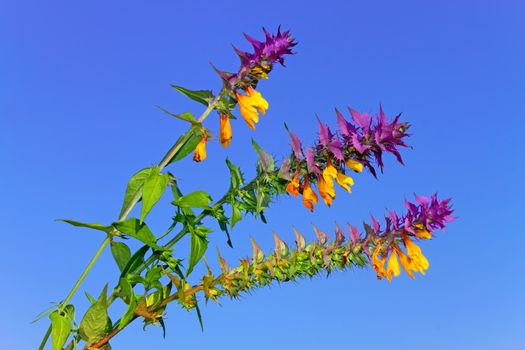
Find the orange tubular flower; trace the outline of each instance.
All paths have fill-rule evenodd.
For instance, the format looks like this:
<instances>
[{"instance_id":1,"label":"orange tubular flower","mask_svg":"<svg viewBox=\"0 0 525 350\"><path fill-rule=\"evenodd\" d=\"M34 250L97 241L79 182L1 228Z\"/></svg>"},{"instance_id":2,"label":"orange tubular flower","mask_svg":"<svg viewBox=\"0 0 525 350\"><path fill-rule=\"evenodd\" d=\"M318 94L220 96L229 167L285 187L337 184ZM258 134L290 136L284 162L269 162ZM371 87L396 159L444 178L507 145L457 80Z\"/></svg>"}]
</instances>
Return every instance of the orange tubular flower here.
<instances>
[{"instance_id":1,"label":"orange tubular flower","mask_svg":"<svg viewBox=\"0 0 525 350\"><path fill-rule=\"evenodd\" d=\"M416 237L420 238L421 239L431 239L432 237L432 236L431 232L427 230L425 226L423 224L420 224L416 225L417 229L416 227L415 233Z\"/></svg>"},{"instance_id":2,"label":"orange tubular flower","mask_svg":"<svg viewBox=\"0 0 525 350\"><path fill-rule=\"evenodd\" d=\"M395 249L402 267L411 278L414 279L414 275L412 271L413 270L412 266L412 262L410 258L406 255L396 246Z\"/></svg>"},{"instance_id":3,"label":"orange tubular flower","mask_svg":"<svg viewBox=\"0 0 525 350\"><path fill-rule=\"evenodd\" d=\"M269 106L268 102L263 98L261 94L250 86L245 90L246 96L241 94L236 93L236 96L241 114L248 125L253 131L255 127L254 124L258 122L259 118L258 112L264 115Z\"/></svg>"},{"instance_id":4,"label":"orange tubular flower","mask_svg":"<svg viewBox=\"0 0 525 350\"><path fill-rule=\"evenodd\" d=\"M308 179L305 179L305 181L303 189L303 202L304 206L310 210L312 213L314 210L314 204L318 204L318 197L316 193L314 192L310 186Z\"/></svg>"},{"instance_id":5,"label":"orange tubular flower","mask_svg":"<svg viewBox=\"0 0 525 350\"><path fill-rule=\"evenodd\" d=\"M326 205L331 206L332 202L335 197L335 191L333 181L330 177L328 182L327 183L325 176L321 175L318 178L318 189L321 196Z\"/></svg>"},{"instance_id":6,"label":"orange tubular flower","mask_svg":"<svg viewBox=\"0 0 525 350\"><path fill-rule=\"evenodd\" d=\"M221 114L220 117L220 142L221 146L225 147L229 146L230 143L232 138L232 131L229 116L226 114Z\"/></svg>"},{"instance_id":7,"label":"orange tubular flower","mask_svg":"<svg viewBox=\"0 0 525 350\"><path fill-rule=\"evenodd\" d=\"M296 173L296 174L292 180L286 187L286 192L294 196L294 197L298 197L299 193L300 183L300 175L299 168L298 170Z\"/></svg>"},{"instance_id":8,"label":"orange tubular flower","mask_svg":"<svg viewBox=\"0 0 525 350\"><path fill-rule=\"evenodd\" d=\"M206 153L206 148L207 135L203 135L201 140L197 146L194 153L193 160L196 162L200 162L206 159L207 154Z\"/></svg>"},{"instance_id":9,"label":"orange tubular flower","mask_svg":"<svg viewBox=\"0 0 525 350\"><path fill-rule=\"evenodd\" d=\"M379 279L383 279L381 278L386 277L386 271L384 267L386 261L386 257L382 258L384 259L379 259L379 254L381 249L381 245L378 245L375 249L373 254L372 257L372 265L373 269L377 272L377 278Z\"/></svg>"},{"instance_id":10,"label":"orange tubular flower","mask_svg":"<svg viewBox=\"0 0 525 350\"><path fill-rule=\"evenodd\" d=\"M345 163L348 168L356 172L362 172L363 168L363 164L357 161L351 159L347 159Z\"/></svg>"},{"instance_id":11,"label":"orange tubular flower","mask_svg":"<svg viewBox=\"0 0 525 350\"><path fill-rule=\"evenodd\" d=\"M323 171L321 176L319 176L318 181L318 186L319 192L325 203L329 206L331 205L333 200L335 197L335 192L333 179L337 177L338 173L336 169L331 163L329 158L327 164Z\"/></svg>"},{"instance_id":12,"label":"orange tubular flower","mask_svg":"<svg viewBox=\"0 0 525 350\"><path fill-rule=\"evenodd\" d=\"M403 238L403 242L407 250L407 254L410 259L410 263L411 269L424 275L429 266L429 263L425 256L422 253L420 247L410 240L408 236L405 235Z\"/></svg>"}]
</instances>

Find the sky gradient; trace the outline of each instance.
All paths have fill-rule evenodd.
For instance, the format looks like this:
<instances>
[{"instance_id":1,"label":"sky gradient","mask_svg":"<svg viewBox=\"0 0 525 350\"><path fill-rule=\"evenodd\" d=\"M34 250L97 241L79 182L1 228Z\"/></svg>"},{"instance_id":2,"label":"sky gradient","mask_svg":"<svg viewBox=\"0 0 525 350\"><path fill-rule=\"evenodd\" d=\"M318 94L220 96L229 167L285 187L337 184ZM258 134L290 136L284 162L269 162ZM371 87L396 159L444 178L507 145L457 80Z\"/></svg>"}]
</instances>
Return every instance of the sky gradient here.
<instances>
[{"instance_id":1,"label":"sky gradient","mask_svg":"<svg viewBox=\"0 0 525 350\"><path fill-rule=\"evenodd\" d=\"M159 105L171 111L200 113L203 109L171 89L169 83L193 89L220 89L220 81L209 65L233 71L239 62L230 45L249 50L243 32L262 39L261 27L289 29L299 43L283 69L279 65L259 87L271 107L253 132L240 119L232 123L234 137L230 148L222 149L216 137L208 147L208 160L197 165L188 159L171 167L185 193L204 188L217 198L228 189L228 171L223 161L227 156L250 176L254 174L255 156L249 143L252 138L279 160L290 152L284 122L309 145L318 133L315 115L335 126L334 108L376 112L380 102L389 116L402 112L403 119L411 123L411 150L404 150L405 167L388 158L385 171L376 181L368 173L354 176L356 183L351 196L340 193L331 210L320 204L311 215L296 198L280 197L267 212L268 225L247 218L233 230L234 251L227 247L222 232L212 234L208 259L215 263L215 246L219 246L230 263L251 253L248 237L253 236L267 253L272 247L272 230L288 242L293 242L292 225L314 240L311 224L333 233L334 223L359 225L371 215L382 216L386 208L402 211L404 198L411 198L414 193L452 197L458 220L433 240L420 245L431 263L426 275L412 280L405 274L389 283L376 280L373 269L339 272L330 276L262 289L237 301L202 307L205 331L201 332L196 316L172 305L168 312L166 340L159 328L151 327L144 334L139 323L130 327L113 341L113 349L175 349L192 348L240 349L345 347L363 350L380 349L520 350L525 348L525 283L522 277L524 235L523 231L525 94L525 5L519 1L461 1L437 2L409 1L334 1L324 7L313 1L218 2L204 1L183 2L95 1L86 2L6 0L0 6L0 114L2 177L0 213L3 243L0 272L4 279L0 293L4 317L0 318L0 349L36 349L48 323L29 324L36 314L64 296L103 239L99 232L76 228L54 221L57 217L108 224L117 218L127 180L139 169L156 164L184 129L183 123L163 115L155 106ZM82 312L88 306L82 290L97 295L105 282L114 283L117 269L107 250L73 301ZM147 222L159 233L172 212L166 195ZM205 125L217 133L219 119L213 114Z\"/></svg>"}]
</instances>

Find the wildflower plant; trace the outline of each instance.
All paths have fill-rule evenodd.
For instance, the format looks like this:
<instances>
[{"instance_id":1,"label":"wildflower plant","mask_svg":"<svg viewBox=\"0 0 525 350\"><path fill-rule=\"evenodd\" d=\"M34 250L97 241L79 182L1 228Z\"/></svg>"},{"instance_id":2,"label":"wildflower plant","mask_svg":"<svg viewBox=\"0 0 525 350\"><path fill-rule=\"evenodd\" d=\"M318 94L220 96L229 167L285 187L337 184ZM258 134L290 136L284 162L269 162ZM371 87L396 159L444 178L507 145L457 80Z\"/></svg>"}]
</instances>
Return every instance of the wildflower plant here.
<instances>
[{"instance_id":1,"label":"wildflower plant","mask_svg":"<svg viewBox=\"0 0 525 350\"><path fill-rule=\"evenodd\" d=\"M139 170L130 179L126 189L120 214L115 222L103 224L61 220L69 224L103 232L105 239L65 299L41 317L49 316L51 324L40 346L42 350L50 339L53 350L77 348L81 344L86 349L110 349L110 341L133 321L165 328L164 320L169 303L176 303L186 310L195 310L200 320L200 302L217 302L226 297L233 298L259 287L314 276L334 270L371 266L379 279L391 280L403 270L413 279L416 273L425 274L429 263L418 244L420 240L427 240L453 220L450 199L416 196L413 202L405 200L405 213L388 212L382 221L372 217L361 229L355 226L335 227L332 236L314 227L315 239L310 242L294 227L295 245L287 244L273 232L275 248L266 254L252 238L252 255L230 266L218 252L218 265L213 269L203 257L208 249L208 236L212 229L204 225L204 218L215 220L230 242L229 231L249 213L266 222L264 212L276 196L287 195L300 198L306 210L313 212L317 205L331 205L339 193L351 193L355 173L369 173L375 177L384 170L383 157L390 153L402 164L401 150L407 146L409 123L401 120L399 115L389 119L380 105L376 116L349 108L347 113L335 110L337 129L332 129L318 118L319 131L314 144L306 145L285 125L290 137L290 149L279 163L253 141L258 158L255 178L247 181L237 166L226 159L230 174L229 188L217 202L204 190L187 193L179 186L176 176L167 170L170 164L191 156L195 162L204 162L207 156L206 149L213 133L218 135L219 144L225 148L235 141L234 128L242 128L234 114L238 112L252 131L269 108L269 103L258 89L258 81L266 79L277 64L283 65L296 43L288 31L272 33L264 30L264 41L245 35L253 47L253 52L244 52L234 48L241 61L237 72L226 72L214 67L223 84L218 94L208 90L192 90L173 85L183 95L203 105L204 110L199 118L188 112L177 114L162 110L186 123L188 127L157 165ZM109 246L119 272L110 286L106 284L96 298L86 293L91 305L80 316L71 301L100 255ZM150 212L166 192L171 192L174 215L166 231L160 234L152 232L146 221ZM189 237L190 249L186 259L175 255L174 247L185 237ZM117 315L110 306L118 299L126 305L126 312ZM193 273L196 264L204 264L207 272L196 278ZM133 252L129 243L134 239L142 246ZM140 201L141 205L136 217L129 216Z\"/></svg>"}]
</instances>

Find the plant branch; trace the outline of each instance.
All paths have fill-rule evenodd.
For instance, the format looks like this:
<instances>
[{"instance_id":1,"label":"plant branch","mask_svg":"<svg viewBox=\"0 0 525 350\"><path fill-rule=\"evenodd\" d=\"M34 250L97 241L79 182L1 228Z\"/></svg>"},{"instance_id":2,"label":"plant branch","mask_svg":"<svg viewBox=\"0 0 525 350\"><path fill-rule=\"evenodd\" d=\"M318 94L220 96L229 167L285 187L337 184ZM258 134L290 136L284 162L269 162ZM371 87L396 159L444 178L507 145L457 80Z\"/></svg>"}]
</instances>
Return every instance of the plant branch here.
<instances>
[{"instance_id":1,"label":"plant branch","mask_svg":"<svg viewBox=\"0 0 525 350\"><path fill-rule=\"evenodd\" d=\"M100 256L112 239L112 238L118 231L114 228L108 235L101 244L92 258L77 280L75 284L59 307L58 312L62 313L65 307L72 298ZM181 148L185 142L178 142L174 144L158 164L160 171L167 166L175 155ZM142 189L135 196L119 217L117 221L122 221L126 219L140 199L142 195ZM198 123L202 123L214 109L216 104L220 97L220 93L212 100L211 100L206 109L198 119ZM47 330L45 335L40 345L39 350L43 350L51 333L51 324Z\"/></svg>"}]
</instances>

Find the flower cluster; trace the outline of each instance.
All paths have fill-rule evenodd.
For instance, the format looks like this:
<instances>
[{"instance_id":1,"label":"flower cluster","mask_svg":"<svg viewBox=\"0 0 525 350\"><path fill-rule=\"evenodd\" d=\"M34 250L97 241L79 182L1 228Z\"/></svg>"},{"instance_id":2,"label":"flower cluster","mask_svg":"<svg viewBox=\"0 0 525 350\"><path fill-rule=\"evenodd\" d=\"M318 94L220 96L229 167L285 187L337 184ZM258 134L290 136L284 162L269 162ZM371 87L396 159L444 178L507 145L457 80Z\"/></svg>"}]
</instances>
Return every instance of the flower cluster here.
<instances>
[{"instance_id":1,"label":"flower cluster","mask_svg":"<svg viewBox=\"0 0 525 350\"><path fill-rule=\"evenodd\" d=\"M390 281L392 277L400 274L400 264L412 279L415 272L425 273L429 266L428 261L414 240L420 238L430 239L435 229L443 229L446 224L454 220L449 200L438 200L436 194L429 198L416 196L416 203L406 202L408 213L401 217L391 211L385 219L385 229L381 229L378 221L372 217L372 225L365 225L365 234L360 233L356 227L349 225L348 235L337 225L334 239L330 242L327 234L315 227L314 230L317 240L307 244L305 237L294 228L296 248L291 248L274 233L275 246L272 252L266 256L256 242L252 239L252 258L241 259L237 267L231 268L219 254L221 274L215 277L210 270L203 277L200 284L191 288L187 286L177 292L179 300L185 308L195 308L196 298L195 293L202 291L207 301L211 299L217 302L219 296L226 295L234 298L255 288L269 285L275 281L284 282L317 275L323 272L354 267L362 267L370 263L376 271L379 279L386 278ZM401 243L406 252L401 249Z\"/></svg>"},{"instance_id":2,"label":"flower cluster","mask_svg":"<svg viewBox=\"0 0 525 350\"><path fill-rule=\"evenodd\" d=\"M213 67L223 81L223 88L214 108L219 114L219 141L221 146L225 147L229 146L233 134L230 119L232 110L238 103L240 113L250 129L254 130L259 120L259 114L264 115L269 106L267 100L255 89L260 79L267 79L270 72L276 62L284 66L284 56L293 54L292 47L297 44L290 35L289 31L281 32L280 27L275 35L263 28L265 36L265 41L259 41L245 34L246 39L253 45L254 53L240 51L234 47L235 51L240 58L241 64L237 73L225 72ZM194 154L194 161L199 162L206 158L205 148L208 137L203 135L200 143Z\"/></svg>"},{"instance_id":3,"label":"flower cluster","mask_svg":"<svg viewBox=\"0 0 525 350\"><path fill-rule=\"evenodd\" d=\"M268 102L262 97L261 93L255 90L259 80L268 78L269 72L273 69L273 65L277 62L284 65L284 56L293 54L291 48L297 44L291 36L288 31L282 32L278 29L277 34L273 35L263 28L265 36L265 41L259 41L245 34L246 39L253 45L254 53L244 52L239 50L234 47L235 51L240 58L241 64L237 74L222 71L215 69L222 79L224 84L224 92L232 98L239 106L240 113L247 124L254 131L255 125L259 120L259 113L264 115L269 106ZM224 147L228 146L232 137L232 132L230 123L223 120L230 115L230 106L224 110L219 110L221 118L220 129L220 144Z\"/></svg>"},{"instance_id":4,"label":"flower cluster","mask_svg":"<svg viewBox=\"0 0 525 350\"><path fill-rule=\"evenodd\" d=\"M376 271L379 279L385 277L390 281L392 277L399 275L400 271L399 263L411 278L415 278L413 272L419 272L424 274L429 265L428 261L413 240L420 239L431 239L435 230L443 228L455 219L452 215L453 211L450 204L450 199L439 200L435 194L429 198L415 195L416 203L404 201L408 211L404 216L398 216L395 212L389 211L389 216L385 218L385 227L382 231L379 224L373 217L368 239L374 241L375 247L372 255L368 249L367 254L371 256L372 266ZM406 250L406 255L401 248L401 242Z\"/></svg>"},{"instance_id":5,"label":"flower cluster","mask_svg":"<svg viewBox=\"0 0 525 350\"><path fill-rule=\"evenodd\" d=\"M384 165L382 159L383 153L393 153L399 162L403 163L398 147L408 147L403 139L410 135L405 132L409 127L409 123L399 122L400 115L396 116L393 121L389 122L380 105L379 115L374 116L349 109L353 122L349 122L337 109L338 131L334 134L328 126L319 120L319 133L317 143L304 152L299 138L294 134L290 132L292 151L291 162L282 165L291 169L295 166L295 174L290 176L290 181L286 188L287 192L296 197L301 193L303 194L303 204L312 211L318 202L318 197L310 184L316 182L319 193L325 203L330 206L335 196L334 180L350 194L354 180L345 174L345 169L360 173L365 166L376 177L375 162L382 172Z\"/></svg>"},{"instance_id":6,"label":"flower cluster","mask_svg":"<svg viewBox=\"0 0 525 350\"><path fill-rule=\"evenodd\" d=\"M269 72L273 69L273 65L277 62L284 66L284 56L293 54L292 49L297 44L288 31L281 32L279 27L275 35L270 33L264 27L265 41L259 41L245 34L246 38L253 47L254 53L245 52L233 47L242 62L237 74L216 70L225 83L226 87L230 90L244 89L250 86L256 85L258 80L263 79L267 79Z\"/></svg>"}]
</instances>

